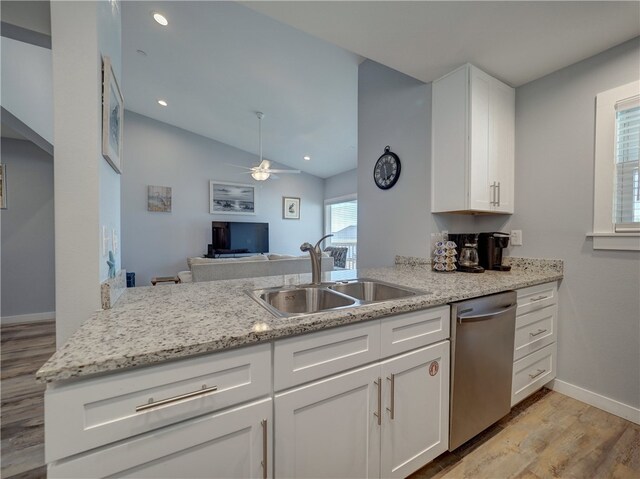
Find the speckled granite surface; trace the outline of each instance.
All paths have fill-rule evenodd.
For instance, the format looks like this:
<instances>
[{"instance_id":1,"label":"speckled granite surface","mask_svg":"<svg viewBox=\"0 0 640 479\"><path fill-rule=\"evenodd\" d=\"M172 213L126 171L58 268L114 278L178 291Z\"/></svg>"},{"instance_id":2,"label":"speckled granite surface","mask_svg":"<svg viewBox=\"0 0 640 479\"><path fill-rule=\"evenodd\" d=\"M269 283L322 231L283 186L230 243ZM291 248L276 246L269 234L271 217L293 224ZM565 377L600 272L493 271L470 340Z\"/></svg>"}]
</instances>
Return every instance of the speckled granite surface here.
<instances>
[{"instance_id":1,"label":"speckled granite surface","mask_svg":"<svg viewBox=\"0 0 640 479\"><path fill-rule=\"evenodd\" d=\"M45 382L57 381L154 363L315 331L325 328L422 309L455 301L562 279L562 263L554 263L554 267L541 265L533 260L527 260L522 269L514 263L511 272L486 272L482 274L451 273L443 274L432 272L429 265L398 265L394 267L325 273L325 280L338 280L359 277L376 279L425 291L427 294L349 309L311 314L303 317L276 318L245 294L246 290L280 286L286 282L283 276L183 284L158 287L128 288L112 309L97 312L54 354L37 373L38 380ZM299 283L310 282L310 275L299 275Z\"/></svg>"},{"instance_id":2,"label":"speckled granite surface","mask_svg":"<svg viewBox=\"0 0 640 479\"><path fill-rule=\"evenodd\" d=\"M126 270L121 269L116 275L115 278L109 278L101 283L101 301L103 309L109 309L115 304L126 289Z\"/></svg>"}]
</instances>

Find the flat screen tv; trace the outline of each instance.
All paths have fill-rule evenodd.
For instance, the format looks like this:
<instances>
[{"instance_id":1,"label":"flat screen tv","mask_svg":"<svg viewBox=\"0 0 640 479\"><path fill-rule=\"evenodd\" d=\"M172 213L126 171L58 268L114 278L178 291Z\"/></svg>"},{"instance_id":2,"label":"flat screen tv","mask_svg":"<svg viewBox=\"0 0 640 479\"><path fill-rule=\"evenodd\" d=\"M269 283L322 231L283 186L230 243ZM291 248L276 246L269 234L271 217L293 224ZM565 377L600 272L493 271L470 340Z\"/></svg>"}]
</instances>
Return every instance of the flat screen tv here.
<instances>
[{"instance_id":1,"label":"flat screen tv","mask_svg":"<svg viewBox=\"0 0 640 479\"><path fill-rule=\"evenodd\" d=\"M269 252L269 223L231 222L212 222L212 249L214 254L235 253L265 253Z\"/></svg>"}]
</instances>

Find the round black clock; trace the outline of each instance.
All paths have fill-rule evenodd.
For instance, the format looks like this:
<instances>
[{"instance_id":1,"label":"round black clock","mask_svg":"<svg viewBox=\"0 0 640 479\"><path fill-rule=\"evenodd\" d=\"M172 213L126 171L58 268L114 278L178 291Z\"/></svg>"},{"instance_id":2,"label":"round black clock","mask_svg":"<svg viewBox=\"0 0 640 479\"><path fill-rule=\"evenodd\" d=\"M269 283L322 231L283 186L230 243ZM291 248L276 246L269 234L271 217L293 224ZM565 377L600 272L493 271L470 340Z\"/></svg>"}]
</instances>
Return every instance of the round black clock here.
<instances>
[{"instance_id":1,"label":"round black clock","mask_svg":"<svg viewBox=\"0 0 640 479\"><path fill-rule=\"evenodd\" d=\"M399 178L401 170L401 163L399 157L394 153L390 151L390 146L386 146L383 154L376 162L373 175L375 184L380 188L385 190L389 189L395 185Z\"/></svg>"}]
</instances>

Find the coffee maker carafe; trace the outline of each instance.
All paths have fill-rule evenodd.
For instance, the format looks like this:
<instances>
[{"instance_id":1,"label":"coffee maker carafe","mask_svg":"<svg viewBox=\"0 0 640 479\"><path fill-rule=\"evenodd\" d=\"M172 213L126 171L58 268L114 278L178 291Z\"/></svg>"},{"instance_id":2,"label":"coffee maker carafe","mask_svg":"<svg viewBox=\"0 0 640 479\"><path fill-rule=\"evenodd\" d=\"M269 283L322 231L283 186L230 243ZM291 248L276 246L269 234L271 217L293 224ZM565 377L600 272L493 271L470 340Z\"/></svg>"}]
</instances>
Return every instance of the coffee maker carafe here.
<instances>
[{"instance_id":1,"label":"coffee maker carafe","mask_svg":"<svg viewBox=\"0 0 640 479\"><path fill-rule=\"evenodd\" d=\"M510 236L508 233L496 232L491 232L489 233L479 233L478 238L478 242L479 264L486 269L490 270L505 271L510 271L512 267L502 265L502 261L503 249L508 246Z\"/></svg>"},{"instance_id":2,"label":"coffee maker carafe","mask_svg":"<svg viewBox=\"0 0 640 479\"><path fill-rule=\"evenodd\" d=\"M484 272L484 268L478 265L478 253L477 249L478 237L478 233L456 234L450 234L448 236L448 240L455 242L459 250L458 271L472 273L479 273Z\"/></svg>"}]
</instances>

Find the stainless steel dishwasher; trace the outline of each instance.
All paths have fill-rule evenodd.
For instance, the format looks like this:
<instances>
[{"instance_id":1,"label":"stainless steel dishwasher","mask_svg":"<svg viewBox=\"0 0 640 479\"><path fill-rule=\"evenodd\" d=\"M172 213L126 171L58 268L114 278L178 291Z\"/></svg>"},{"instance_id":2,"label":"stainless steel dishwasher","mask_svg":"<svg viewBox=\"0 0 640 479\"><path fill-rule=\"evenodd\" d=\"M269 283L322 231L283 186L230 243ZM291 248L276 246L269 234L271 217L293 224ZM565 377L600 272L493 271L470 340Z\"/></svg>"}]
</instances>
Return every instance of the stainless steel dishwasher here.
<instances>
[{"instance_id":1,"label":"stainless steel dishwasher","mask_svg":"<svg viewBox=\"0 0 640 479\"><path fill-rule=\"evenodd\" d=\"M482 297L451 304L451 362L450 427L449 450L455 449L506 415L510 411L517 297L514 291Z\"/></svg>"}]
</instances>

